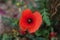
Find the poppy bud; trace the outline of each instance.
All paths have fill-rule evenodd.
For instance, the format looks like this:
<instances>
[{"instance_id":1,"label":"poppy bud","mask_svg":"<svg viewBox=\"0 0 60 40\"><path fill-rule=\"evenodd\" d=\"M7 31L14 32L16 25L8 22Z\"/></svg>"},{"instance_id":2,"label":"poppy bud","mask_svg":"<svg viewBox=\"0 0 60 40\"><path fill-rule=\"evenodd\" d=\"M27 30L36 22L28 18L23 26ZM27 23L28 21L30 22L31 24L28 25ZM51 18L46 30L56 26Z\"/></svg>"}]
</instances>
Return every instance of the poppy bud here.
<instances>
[{"instance_id":1,"label":"poppy bud","mask_svg":"<svg viewBox=\"0 0 60 40\"><path fill-rule=\"evenodd\" d=\"M27 33L24 31L20 30L19 32L20 34L25 35Z\"/></svg>"},{"instance_id":2,"label":"poppy bud","mask_svg":"<svg viewBox=\"0 0 60 40\"><path fill-rule=\"evenodd\" d=\"M50 39L56 36L56 33L55 32L51 32L49 38Z\"/></svg>"}]
</instances>

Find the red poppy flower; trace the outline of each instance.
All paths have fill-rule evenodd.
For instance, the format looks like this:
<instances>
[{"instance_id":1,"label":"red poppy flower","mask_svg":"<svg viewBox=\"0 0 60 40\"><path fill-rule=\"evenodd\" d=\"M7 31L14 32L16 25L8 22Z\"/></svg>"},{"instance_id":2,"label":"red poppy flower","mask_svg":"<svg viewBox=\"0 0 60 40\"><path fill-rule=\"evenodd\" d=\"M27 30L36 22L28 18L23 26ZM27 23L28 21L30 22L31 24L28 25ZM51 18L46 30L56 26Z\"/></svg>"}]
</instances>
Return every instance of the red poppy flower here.
<instances>
[{"instance_id":1,"label":"red poppy flower","mask_svg":"<svg viewBox=\"0 0 60 40\"><path fill-rule=\"evenodd\" d=\"M29 9L27 9L22 12L22 16L20 18L19 25L21 30L26 31L27 29L29 33L33 33L38 30L41 26L42 22L42 15L37 11L36 10L33 14L32 11Z\"/></svg>"}]
</instances>

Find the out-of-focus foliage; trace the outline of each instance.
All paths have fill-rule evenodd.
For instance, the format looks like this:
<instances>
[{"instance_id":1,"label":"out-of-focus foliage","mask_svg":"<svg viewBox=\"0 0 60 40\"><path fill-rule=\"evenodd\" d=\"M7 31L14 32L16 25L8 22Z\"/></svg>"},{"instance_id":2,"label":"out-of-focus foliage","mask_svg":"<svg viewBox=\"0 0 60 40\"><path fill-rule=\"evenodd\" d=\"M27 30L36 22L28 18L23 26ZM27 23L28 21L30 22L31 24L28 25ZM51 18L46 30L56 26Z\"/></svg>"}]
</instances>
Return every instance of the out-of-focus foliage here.
<instances>
[{"instance_id":1,"label":"out-of-focus foliage","mask_svg":"<svg viewBox=\"0 0 60 40\"><path fill-rule=\"evenodd\" d=\"M11 0L12 4L12 5L10 6L15 5L19 11L19 14L16 16L20 17L21 15L21 13L24 9L29 8L33 11L38 10L41 14L43 18L43 22L40 29L35 32L36 33L31 34L30 35L27 31L25 35L22 34L18 31L20 30L19 23L19 18L11 17L7 18L9 17L2 17L2 19L4 26L8 25L6 26L11 28L12 29L8 32L3 31L5 32L0 35L0 40L25 40L25 39L29 40L48 40L52 38L50 36L51 31L52 32L54 32L54 27L53 29L52 24L57 25L58 25L59 20L58 22L56 21L57 19L53 21L52 20L50 17L51 15L48 8L47 7L49 3L47 2L50 0ZM52 39L53 40L55 40L56 37L54 36ZM24 39L22 38L26 38ZM6 27L5 26L5 28L6 28ZM55 39L53 39L53 38L54 38Z\"/></svg>"}]
</instances>

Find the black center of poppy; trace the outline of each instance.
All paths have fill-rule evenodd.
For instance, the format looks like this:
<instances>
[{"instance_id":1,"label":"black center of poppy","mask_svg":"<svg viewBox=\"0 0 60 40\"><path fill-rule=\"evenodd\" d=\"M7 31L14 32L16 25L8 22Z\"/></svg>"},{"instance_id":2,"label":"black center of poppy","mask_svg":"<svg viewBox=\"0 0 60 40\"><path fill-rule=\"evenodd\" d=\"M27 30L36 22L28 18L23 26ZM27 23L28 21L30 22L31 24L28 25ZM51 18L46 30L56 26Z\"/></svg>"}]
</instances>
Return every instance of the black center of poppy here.
<instances>
[{"instance_id":1,"label":"black center of poppy","mask_svg":"<svg viewBox=\"0 0 60 40\"><path fill-rule=\"evenodd\" d=\"M34 21L30 18L29 17L27 21L29 25L31 23Z\"/></svg>"}]
</instances>

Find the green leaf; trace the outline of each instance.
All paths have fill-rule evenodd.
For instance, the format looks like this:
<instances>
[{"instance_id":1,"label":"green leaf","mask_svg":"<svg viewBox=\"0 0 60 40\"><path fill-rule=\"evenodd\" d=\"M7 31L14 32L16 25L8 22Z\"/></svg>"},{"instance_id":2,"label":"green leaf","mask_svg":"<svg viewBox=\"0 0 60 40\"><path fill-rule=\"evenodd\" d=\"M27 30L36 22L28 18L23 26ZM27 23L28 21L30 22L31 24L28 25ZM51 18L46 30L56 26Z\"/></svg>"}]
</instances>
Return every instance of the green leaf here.
<instances>
[{"instance_id":1,"label":"green leaf","mask_svg":"<svg viewBox=\"0 0 60 40\"><path fill-rule=\"evenodd\" d=\"M3 34L3 36L2 40L9 40L9 36L7 34Z\"/></svg>"},{"instance_id":2,"label":"green leaf","mask_svg":"<svg viewBox=\"0 0 60 40\"><path fill-rule=\"evenodd\" d=\"M35 34L36 36L40 36L41 34L40 30L36 31Z\"/></svg>"},{"instance_id":3,"label":"green leaf","mask_svg":"<svg viewBox=\"0 0 60 40\"><path fill-rule=\"evenodd\" d=\"M11 26L16 27L14 26L18 26L18 21L20 20L14 19L13 18L11 25Z\"/></svg>"},{"instance_id":4,"label":"green leaf","mask_svg":"<svg viewBox=\"0 0 60 40\"><path fill-rule=\"evenodd\" d=\"M49 31L47 30L43 30L43 32L42 33L45 38L48 38L49 36Z\"/></svg>"},{"instance_id":5,"label":"green leaf","mask_svg":"<svg viewBox=\"0 0 60 40\"><path fill-rule=\"evenodd\" d=\"M37 37L36 40L47 40L45 38L41 37Z\"/></svg>"},{"instance_id":6,"label":"green leaf","mask_svg":"<svg viewBox=\"0 0 60 40\"><path fill-rule=\"evenodd\" d=\"M39 2L43 2L43 3L47 1L45 0L33 0Z\"/></svg>"},{"instance_id":7,"label":"green leaf","mask_svg":"<svg viewBox=\"0 0 60 40\"><path fill-rule=\"evenodd\" d=\"M2 17L3 22L13 27L14 27L18 26L18 21L20 20L12 18Z\"/></svg>"},{"instance_id":8,"label":"green leaf","mask_svg":"<svg viewBox=\"0 0 60 40\"><path fill-rule=\"evenodd\" d=\"M12 0L12 4L16 4L16 0Z\"/></svg>"},{"instance_id":9,"label":"green leaf","mask_svg":"<svg viewBox=\"0 0 60 40\"><path fill-rule=\"evenodd\" d=\"M48 26L52 25L51 24L49 17L49 12L48 14L47 9L43 8L45 9L41 10L42 16L43 16L43 20L47 25Z\"/></svg>"},{"instance_id":10,"label":"green leaf","mask_svg":"<svg viewBox=\"0 0 60 40\"><path fill-rule=\"evenodd\" d=\"M2 35L0 35L0 40L2 40Z\"/></svg>"},{"instance_id":11,"label":"green leaf","mask_svg":"<svg viewBox=\"0 0 60 40\"><path fill-rule=\"evenodd\" d=\"M52 38L50 39L52 40L56 40L56 38L54 37Z\"/></svg>"},{"instance_id":12,"label":"green leaf","mask_svg":"<svg viewBox=\"0 0 60 40\"><path fill-rule=\"evenodd\" d=\"M28 34L25 36L31 40L35 40L34 36L30 34Z\"/></svg>"}]
</instances>

